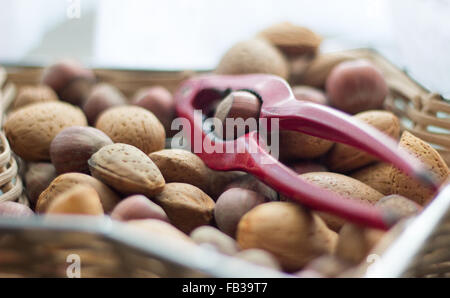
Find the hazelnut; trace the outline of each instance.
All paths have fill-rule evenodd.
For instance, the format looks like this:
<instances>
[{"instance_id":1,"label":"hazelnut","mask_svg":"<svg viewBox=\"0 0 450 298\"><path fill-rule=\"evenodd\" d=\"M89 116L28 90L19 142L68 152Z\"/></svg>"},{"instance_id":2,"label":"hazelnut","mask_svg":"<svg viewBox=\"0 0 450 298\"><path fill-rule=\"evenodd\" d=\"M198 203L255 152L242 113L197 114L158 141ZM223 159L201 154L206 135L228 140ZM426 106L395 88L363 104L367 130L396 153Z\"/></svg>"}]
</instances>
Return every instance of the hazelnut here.
<instances>
[{"instance_id":1,"label":"hazelnut","mask_svg":"<svg viewBox=\"0 0 450 298\"><path fill-rule=\"evenodd\" d=\"M256 206L265 202L266 198L262 195L250 190L241 188L231 188L224 192L218 199L214 211L214 217L217 225L221 231L232 237L235 237L239 222L244 215L245 214Z\"/></svg>"},{"instance_id":2,"label":"hazelnut","mask_svg":"<svg viewBox=\"0 0 450 298\"><path fill-rule=\"evenodd\" d=\"M28 165L28 169L25 175L25 181L27 197L32 205L36 204L40 194L45 190L52 181L57 176L55 168L51 163L31 163Z\"/></svg>"},{"instance_id":3,"label":"hazelnut","mask_svg":"<svg viewBox=\"0 0 450 298\"><path fill-rule=\"evenodd\" d=\"M111 214L111 218L116 220L123 221L145 219L158 219L163 221L170 222L166 214L162 208L143 195L134 195L126 198L121 201L114 209Z\"/></svg>"},{"instance_id":4,"label":"hazelnut","mask_svg":"<svg viewBox=\"0 0 450 298\"><path fill-rule=\"evenodd\" d=\"M52 162L55 167L58 174L61 174L71 172L79 172L89 174L89 167L87 162L91 155L93 154L103 147L103 146L113 144L112 140L108 136L98 129L92 127L72 126L65 129L58 133L51 143L50 148L50 157Z\"/></svg>"},{"instance_id":5,"label":"hazelnut","mask_svg":"<svg viewBox=\"0 0 450 298\"><path fill-rule=\"evenodd\" d=\"M100 114L104 111L112 107L126 104L126 99L124 95L115 87L109 84L105 83L101 83L94 86L91 92L87 98L83 106L83 110L88 120L91 125L95 124L95 122Z\"/></svg>"},{"instance_id":6,"label":"hazelnut","mask_svg":"<svg viewBox=\"0 0 450 298\"><path fill-rule=\"evenodd\" d=\"M34 213L29 207L22 204L15 202L7 201L5 202L0 202L0 217L13 217L17 218L26 217L34 215Z\"/></svg>"},{"instance_id":7,"label":"hazelnut","mask_svg":"<svg viewBox=\"0 0 450 298\"><path fill-rule=\"evenodd\" d=\"M326 91L331 105L345 112L352 114L368 110L378 109L382 108L385 99L388 93L388 88L382 74L373 64L366 60L353 60L342 62L333 68L326 81Z\"/></svg>"},{"instance_id":8,"label":"hazelnut","mask_svg":"<svg viewBox=\"0 0 450 298\"><path fill-rule=\"evenodd\" d=\"M230 139L234 139L246 133L251 129L257 129L257 121L259 117L261 104L259 99L252 93L245 91L236 91L229 94L217 107L214 117L220 120L222 125L222 130L220 129L216 130L218 136L228 140ZM249 124L241 123L243 125L237 125L240 123L234 121L239 118L245 121L249 119L254 119L255 121L252 126L249 122Z\"/></svg>"},{"instance_id":9,"label":"hazelnut","mask_svg":"<svg viewBox=\"0 0 450 298\"><path fill-rule=\"evenodd\" d=\"M58 95L60 99L75 105L81 106L87 97L92 86L95 81L95 74L90 70L85 68L77 62L72 60L62 60L52 65L44 70L41 80L42 83L51 87Z\"/></svg>"},{"instance_id":10,"label":"hazelnut","mask_svg":"<svg viewBox=\"0 0 450 298\"><path fill-rule=\"evenodd\" d=\"M156 86L143 89L137 92L132 102L133 104L144 108L152 112L158 119L163 125L167 134L169 135L171 131L171 123L175 116L175 102L171 93L165 88L161 86Z\"/></svg>"}]
</instances>

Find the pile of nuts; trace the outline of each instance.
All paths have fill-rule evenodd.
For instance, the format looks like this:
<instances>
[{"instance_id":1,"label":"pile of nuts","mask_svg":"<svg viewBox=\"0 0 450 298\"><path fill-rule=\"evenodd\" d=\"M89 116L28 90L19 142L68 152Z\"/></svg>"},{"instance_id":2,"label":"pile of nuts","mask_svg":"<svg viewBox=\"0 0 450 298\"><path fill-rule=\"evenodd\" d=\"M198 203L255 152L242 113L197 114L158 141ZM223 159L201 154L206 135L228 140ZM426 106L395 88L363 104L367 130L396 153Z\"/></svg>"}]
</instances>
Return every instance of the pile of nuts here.
<instances>
[{"instance_id":1,"label":"pile of nuts","mask_svg":"<svg viewBox=\"0 0 450 298\"><path fill-rule=\"evenodd\" d=\"M358 226L333 215L307 209L246 173L213 171L199 157L187 150L165 148L166 138L173 135L170 125L175 116L175 105L171 93L162 86L150 86L139 91L129 100L113 85L97 82L94 72L72 61L61 61L44 70L41 85L22 87L3 126L13 152L28 163L25 177L26 191L32 208L12 202L0 203L0 216L22 217L34 215L72 214L91 216L109 216L115 220L181 240L188 245L209 245L221 252L263 266L303 276L338 276L362 262L383 235L383 231ZM320 36L305 28L284 22L266 29L250 40L238 43L225 54L214 72L221 74L269 73L283 77L290 82L297 99L333 106L378 129L398 142L398 146L409 150L442 182L449 179L449 167L433 147L410 133L400 131L400 121L395 115L381 109L389 90L381 71L368 60L321 59L325 54L319 54ZM415 216L432 200L434 193L391 166L360 150L297 132L283 131L280 136L280 159L305 180L336 193L389 210L403 217ZM250 92L231 92L216 109L217 118L258 117L259 103ZM314 76L307 75L311 68L320 69Z\"/></svg>"}]
</instances>

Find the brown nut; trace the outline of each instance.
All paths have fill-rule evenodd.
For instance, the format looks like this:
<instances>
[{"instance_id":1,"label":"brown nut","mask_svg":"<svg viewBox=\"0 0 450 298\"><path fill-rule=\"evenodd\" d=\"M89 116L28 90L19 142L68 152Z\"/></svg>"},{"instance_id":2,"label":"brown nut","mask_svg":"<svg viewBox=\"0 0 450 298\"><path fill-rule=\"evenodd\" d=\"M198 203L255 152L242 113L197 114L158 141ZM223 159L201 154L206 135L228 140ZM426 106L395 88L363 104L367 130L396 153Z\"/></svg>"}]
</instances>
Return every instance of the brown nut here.
<instances>
[{"instance_id":1,"label":"brown nut","mask_svg":"<svg viewBox=\"0 0 450 298\"><path fill-rule=\"evenodd\" d=\"M98 117L102 112L112 107L126 104L126 99L124 95L115 87L109 84L105 83L99 83L93 87L91 92L87 98L83 106L83 110L88 120L91 125L95 124Z\"/></svg>"},{"instance_id":2,"label":"brown nut","mask_svg":"<svg viewBox=\"0 0 450 298\"><path fill-rule=\"evenodd\" d=\"M94 188L98 195L105 213L111 212L120 199L113 191L104 184L95 178L85 174L77 173L67 173L61 175L54 179L48 187L40 194L36 207L36 212L40 213L44 213L52 201L60 194L77 185L86 185Z\"/></svg>"},{"instance_id":3,"label":"brown nut","mask_svg":"<svg viewBox=\"0 0 450 298\"><path fill-rule=\"evenodd\" d=\"M293 85L301 84L304 74L307 71L311 64L314 60L315 55L299 55L301 56L296 56L288 57L289 69L290 76L289 77L288 82Z\"/></svg>"},{"instance_id":4,"label":"brown nut","mask_svg":"<svg viewBox=\"0 0 450 298\"><path fill-rule=\"evenodd\" d=\"M249 211L256 206L265 202L266 198L260 194L253 191L241 188L231 188L221 194L216 203L214 214L215 221L220 230L232 237L236 236L237 227L242 217Z\"/></svg>"},{"instance_id":5,"label":"brown nut","mask_svg":"<svg viewBox=\"0 0 450 298\"><path fill-rule=\"evenodd\" d=\"M77 62L72 60L62 60L52 65L44 70L41 80L42 83L51 87L58 95L60 99L75 105L82 105L95 81L95 74L90 70L85 68Z\"/></svg>"},{"instance_id":6,"label":"brown nut","mask_svg":"<svg viewBox=\"0 0 450 298\"><path fill-rule=\"evenodd\" d=\"M222 100L216 109L214 117L220 121L219 125L223 128L221 129L216 129L217 135L221 138L227 140L235 139L247 133L252 130L256 130L258 127L258 118L259 118L261 102L255 95L247 91L236 91L231 93Z\"/></svg>"},{"instance_id":7,"label":"brown nut","mask_svg":"<svg viewBox=\"0 0 450 298\"><path fill-rule=\"evenodd\" d=\"M267 41L260 38L256 38L237 43L226 52L221 59L215 71L218 74L241 74L264 73L277 75L286 79L289 75L289 68L286 59L279 50Z\"/></svg>"},{"instance_id":8,"label":"brown nut","mask_svg":"<svg viewBox=\"0 0 450 298\"><path fill-rule=\"evenodd\" d=\"M449 168L438 152L430 145L421 139L406 131L404 131L399 144L399 148L405 149L412 155L421 161L423 165L429 172L432 178L441 183L445 181L449 178ZM430 202L435 195L434 191L426 187L421 183L416 181L394 167L393 167L390 173L390 177L392 184L391 193L404 196L414 201L423 206Z\"/></svg>"},{"instance_id":9,"label":"brown nut","mask_svg":"<svg viewBox=\"0 0 450 298\"><path fill-rule=\"evenodd\" d=\"M211 226L205 226L207 225L198 227L191 232L190 235L191 238L195 243L205 245L210 245L220 252L227 255L233 255L237 253L239 249L237 244L235 240L217 229Z\"/></svg>"},{"instance_id":10,"label":"brown nut","mask_svg":"<svg viewBox=\"0 0 450 298\"><path fill-rule=\"evenodd\" d=\"M147 154L164 149L165 145L165 131L160 121L156 118L154 114L140 107L134 106L117 106L109 109L100 115L95 126L105 133L116 143L123 143L135 146Z\"/></svg>"},{"instance_id":11,"label":"brown nut","mask_svg":"<svg viewBox=\"0 0 450 298\"><path fill-rule=\"evenodd\" d=\"M5 202L0 202L0 218L3 217L13 217L18 218L32 216L34 215L34 213L28 206L15 202L7 201Z\"/></svg>"},{"instance_id":12,"label":"brown nut","mask_svg":"<svg viewBox=\"0 0 450 298\"><path fill-rule=\"evenodd\" d=\"M313 172L327 172L328 170L324 165L310 161L298 161L300 162L296 162L289 164L289 166L292 170L298 174L303 174Z\"/></svg>"},{"instance_id":13,"label":"brown nut","mask_svg":"<svg viewBox=\"0 0 450 298\"><path fill-rule=\"evenodd\" d=\"M344 260L352 263L357 264L363 261L371 250L384 235L386 233L383 231L369 228L361 227L357 225L349 223L346 223L342 228L339 233L339 239L337 245L335 255Z\"/></svg>"},{"instance_id":14,"label":"brown nut","mask_svg":"<svg viewBox=\"0 0 450 298\"><path fill-rule=\"evenodd\" d=\"M333 252L337 239L336 233L328 229L323 221L316 215L308 211L299 205L285 202L271 202L257 206L244 215L238 226L237 237L238 243L242 249L257 248L263 249L274 255L284 270L292 272L298 270L311 260L320 255Z\"/></svg>"},{"instance_id":15,"label":"brown nut","mask_svg":"<svg viewBox=\"0 0 450 298\"><path fill-rule=\"evenodd\" d=\"M50 203L45 213L48 214L68 214L91 215L102 215L104 214L102 205L99 197L97 193L93 187L84 185L77 185L71 188L55 197Z\"/></svg>"},{"instance_id":16,"label":"brown nut","mask_svg":"<svg viewBox=\"0 0 450 298\"><path fill-rule=\"evenodd\" d=\"M329 101L331 105L345 112L352 114L364 111L382 108L385 99L388 93L388 88L382 74L373 64L366 60L354 60L352 61L346 61L341 63L334 68L329 75L326 82L326 90Z\"/></svg>"},{"instance_id":17,"label":"brown nut","mask_svg":"<svg viewBox=\"0 0 450 298\"><path fill-rule=\"evenodd\" d=\"M248 190L253 191L265 197L265 201L274 201L278 200L278 193L274 190L250 174L245 174L238 177L228 184L224 190L225 191L232 188L240 188Z\"/></svg>"},{"instance_id":18,"label":"brown nut","mask_svg":"<svg viewBox=\"0 0 450 298\"><path fill-rule=\"evenodd\" d=\"M114 209L111 214L111 218L116 220L123 221L143 219L158 219L163 221L170 222L166 214L162 208L143 195L133 195L122 200Z\"/></svg>"},{"instance_id":19,"label":"brown nut","mask_svg":"<svg viewBox=\"0 0 450 298\"><path fill-rule=\"evenodd\" d=\"M350 146L344 144L336 143L334 147L328 153L326 163L329 169L340 172L346 172L357 169L364 166L377 161L377 158L370 154ZM353 117L377 129L386 135L396 140L399 138L400 132L400 121L395 115L390 112L384 111L367 111L354 115Z\"/></svg>"},{"instance_id":20,"label":"brown nut","mask_svg":"<svg viewBox=\"0 0 450 298\"><path fill-rule=\"evenodd\" d=\"M92 127L73 126L64 129L59 133L55 137L51 143L50 148L50 158L58 173L61 174L71 172L79 172L89 174L89 167L87 161L92 155L104 146L112 144L112 140L105 134L101 131Z\"/></svg>"},{"instance_id":21,"label":"brown nut","mask_svg":"<svg viewBox=\"0 0 450 298\"><path fill-rule=\"evenodd\" d=\"M15 110L21 107L32 104L37 103L54 101L58 101L59 99L55 92L49 87L45 85L39 85L35 86L25 86L20 88L16 98L13 103L13 109Z\"/></svg>"},{"instance_id":22,"label":"brown nut","mask_svg":"<svg viewBox=\"0 0 450 298\"><path fill-rule=\"evenodd\" d=\"M38 199L40 194L45 190L57 175L54 166L50 163L31 163L28 165L28 169L25 175L25 189L29 200L32 205L35 205Z\"/></svg>"},{"instance_id":23,"label":"brown nut","mask_svg":"<svg viewBox=\"0 0 450 298\"><path fill-rule=\"evenodd\" d=\"M413 216L421 212L423 208L418 204L411 200L399 195L390 195L384 197L378 201L375 205L376 206L395 214L397 218L401 218Z\"/></svg>"},{"instance_id":24,"label":"brown nut","mask_svg":"<svg viewBox=\"0 0 450 298\"><path fill-rule=\"evenodd\" d=\"M294 86L292 87L292 91L294 95L297 100L308 101L319 104L326 105L328 101L325 94L320 90L313 87L308 86L298 85L299 86Z\"/></svg>"},{"instance_id":25,"label":"brown nut","mask_svg":"<svg viewBox=\"0 0 450 298\"><path fill-rule=\"evenodd\" d=\"M322 89L325 85L327 78L332 70L340 63L346 61L353 60L359 58L358 54L352 52L346 51L337 52L323 53L315 56L308 64L305 70L296 78L295 82L298 84L306 85Z\"/></svg>"},{"instance_id":26,"label":"brown nut","mask_svg":"<svg viewBox=\"0 0 450 298\"><path fill-rule=\"evenodd\" d=\"M92 175L106 184L115 189L119 192L125 194L143 194L150 197L161 192L165 184L165 180L158 168L146 154L134 146L126 144L117 143L102 147L99 151L92 155L88 162L90 170Z\"/></svg>"},{"instance_id":27,"label":"brown nut","mask_svg":"<svg viewBox=\"0 0 450 298\"><path fill-rule=\"evenodd\" d=\"M185 233L189 233L196 228L203 225L207 225L212 221L215 202L205 193L200 189L192 185L181 183L167 183L162 192L153 198L154 203L155 202L163 208L173 225Z\"/></svg>"},{"instance_id":28,"label":"brown nut","mask_svg":"<svg viewBox=\"0 0 450 298\"><path fill-rule=\"evenodd\" d=\"M284 160L307 159L311 159L316 158L323 155L330 150L334 143L328 140L323 139L298 132L294 131L280 131L279 140L280 159Z\"/></svg>"},{"instance_id":29,"label":"brown nut","mask_svg":"<svg viewBox=\"0 0 450 298\"><path fill-rule=\"evenodd\" d=\"M150 154L149 157L159 168L167 183L176 182L191 184L199 188L215 199L219 195L223 192L227 184L243 174L240 172L226 172L214 171L208 168L202 160L196 155L190 151L179 149L164 149Z\"/></svg>"},{"instance_id":30,"label":"brown nut","mask_svg":"<svg viewBox=\"0 0 450 298\"><path fill-rule=\"evenodd\" d=\"M349 176L360 181L376 190L385 195L391 194L391 187L392 182L389 177L392 168L390 164L386 163L377 163L370 165L363 168L354 172Z\"/></svg>"},{"instance_id":31,"label":"brown nut","mask_svg":"<svg viewBox=\"0 0 450 298\"><path fill-rule=\"evenodd\" d=\"M147 231L151 234L176 240L182 240L184 244L194 244L191 238L169 223L156 219L141 219L139 220L133 220L127 221L127 224L138 228L142 230Z\"/></svg>"},{"instance_id":32,"label":"brown nut","mask_svg":"<svg viewBox=\"0 0 450 298\"><path fill-rule=\"evenodd\" d=\"M331 191L343 196L360 201L361 202L373 205L380 200L384 195L361 182L357 180L347 176L335 173L325 172L313 172L300 175L301 178L320 187ZM327 213L319 212L320 216L332 230L339 231L346 221L336 216Z\"/></svg>"},{"instance_id":33,"label":"brown nut","mask_svg":"<svg viewBox=\"0 0 450 298\"><path fill-rule=\"evenodd\" d=\"M321 37L309 29L305 27L298 26L288 22L283 22L271 26L259 33L258 35L266 39L281 50L285 55L295 55L314 54L317 52L322 40Z\"/></svg>"},{"instance_id":34,"label":"brown nut","mask_svg":"<svg viewBox=\"0 0 450 298\"><path fill-rule=\"evenodd\" d=\"M175 116L175 102L171 93L165 88L161 86L155 86L153 87L145 88L138 91L134 97L132 103L136 105L146 109L152 112L159 120L163 125L168 136L171 132L171 127L172 121Z\"/></svg>"},{"instance_id":35,"label":"brown nut","mask_svg":"<svg viewBox=\"0 0 450 298\"><path fill-rule=\"evenodd\" d=\"M167 183L176 182L191 184L208 193L210 186L211 171L198 156L189 151L180 149L165 149L149 154L150 159L158 166Z\"/></svg>"},{"instance_id":36,"label":"brown nut","mask_svg":"<svg viewBox=\"0 0 450 298\"><path fill-rule=\"evenodd\" d=\"M22 158L28 161L33 161L50 160L50 155L49 151L51 141L60 131L67 127L76 125L83 126L87 125L86 118L80 109L66 103L60 102L48 102L46 103L39 103L23 107L9 114L4 126L5 132L13 151Z\"/></svg>"},{"instance_id":37,"label":"brown nut","mask_svg":"<svg viewBox=\"0 0 450 298\"><path fill-rule=\"evenodd\" d=\"M273 255L266 251L261 249L247 249L238 252L233 256L235 257L251 263L257 265L258 265L276 270L281 270L281 267L277 260Z\"/></svg>"}]
</instances>

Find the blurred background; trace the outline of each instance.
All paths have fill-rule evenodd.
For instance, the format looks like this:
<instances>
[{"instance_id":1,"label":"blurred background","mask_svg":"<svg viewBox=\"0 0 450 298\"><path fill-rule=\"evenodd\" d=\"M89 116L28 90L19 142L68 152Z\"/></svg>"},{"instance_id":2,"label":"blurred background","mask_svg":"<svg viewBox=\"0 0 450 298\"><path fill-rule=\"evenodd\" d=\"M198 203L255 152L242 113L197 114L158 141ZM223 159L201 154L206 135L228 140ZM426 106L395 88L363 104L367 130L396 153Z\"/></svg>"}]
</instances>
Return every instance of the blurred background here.
<instances>
[{"instance_id":1,"label":"blurred background","mask_svg":"<svg viewBox=\"0 0 450 298\"><path fill-rule=\"evenodd\" d=\"M236 42L250 37L262 29L274 23L286 21L309 27L326 38L321 51L333 51L341 49L367 47L376 49L394 63L408 71L411 76L429 89L450 98L450 0L340 0L188 0L42 0L38 1L24 0L0 0L0 64L19 65L46 65L60 58L76 58L91 67L166 70L193 69L205 70L214 68L225 51Z\"/></svg>"}]
</instances>

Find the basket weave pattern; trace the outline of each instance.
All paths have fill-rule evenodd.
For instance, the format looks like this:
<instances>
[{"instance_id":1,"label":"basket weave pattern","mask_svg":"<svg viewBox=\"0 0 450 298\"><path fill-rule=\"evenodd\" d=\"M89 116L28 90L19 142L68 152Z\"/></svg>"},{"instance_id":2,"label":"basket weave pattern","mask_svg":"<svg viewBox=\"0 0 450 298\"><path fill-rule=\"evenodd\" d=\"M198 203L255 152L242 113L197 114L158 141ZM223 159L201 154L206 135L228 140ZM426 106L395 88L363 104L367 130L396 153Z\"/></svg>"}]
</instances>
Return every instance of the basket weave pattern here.
<instances>
[{"instance_id":1,"label":"basket weave pattern","mask_svg":"<svg viewBox=\"0 0 450 298\"><path fill-rule=\"evenodd\" d=\"M19 201L20 203L28 205L28 201L23 194L23 190L22 181L19 174L18 176L19 169L17 161L2 130L0 133L0 188L1 192L0 197L0 202L11 201ZM15 97L16 89L14 85L7 80L6 70L0 67L0 113L1 125L3 122L3 114Z\"/></svg>"}]
</instances>

